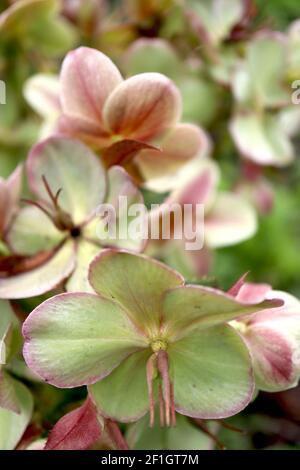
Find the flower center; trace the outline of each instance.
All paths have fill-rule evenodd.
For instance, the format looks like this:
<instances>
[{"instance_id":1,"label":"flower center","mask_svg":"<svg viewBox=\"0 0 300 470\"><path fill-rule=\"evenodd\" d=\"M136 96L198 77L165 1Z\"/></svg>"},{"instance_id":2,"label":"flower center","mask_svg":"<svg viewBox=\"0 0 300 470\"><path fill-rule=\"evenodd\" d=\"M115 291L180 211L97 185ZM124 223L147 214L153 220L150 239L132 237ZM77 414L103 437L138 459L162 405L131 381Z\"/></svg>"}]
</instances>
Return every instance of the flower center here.
<instances>
[{"instance_id":1,"label":"flower center","mask_svg":"<svg viewBox=\"0 0 300 470\"><path fill-rule=\"evenodd\" d=\"M156 353L157 352L161 350L166 350L167 348L167 342L165 340L161 339L156 339L150 343L152 344L151 345L152 351Z\"/></svg>"}]
</instances>

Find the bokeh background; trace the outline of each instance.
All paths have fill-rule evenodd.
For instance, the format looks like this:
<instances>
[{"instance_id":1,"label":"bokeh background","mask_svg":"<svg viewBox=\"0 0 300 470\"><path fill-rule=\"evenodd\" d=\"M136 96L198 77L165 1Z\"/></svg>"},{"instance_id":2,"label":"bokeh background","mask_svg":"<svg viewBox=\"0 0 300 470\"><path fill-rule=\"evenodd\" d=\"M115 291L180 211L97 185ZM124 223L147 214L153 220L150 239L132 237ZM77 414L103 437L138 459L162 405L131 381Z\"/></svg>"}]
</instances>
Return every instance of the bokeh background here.
<instances>
[{"instance_id":1,"label":"bokeh background","mask_svg":"<svg viewBox=\"0 0 300 470\"><path fill-rule=\"evenodd\" d=\"M58 73L62 59L69 50L81 45L97 48L111 57L126 76L145 71L157 71L165 74L174 80L182 92L184 103L184 120L197 123L209 133L213 143L212 157L221 165L221 188L243 192L256 207L259 219L258 231L253 238L238 245L215 250L212 269L204 278L195 280L226 289L242 274L249 271L249 280L271 283L274 288L287 291L300 298L300 107L291 101L293 80L300 79L300 25L295 31L288 54L280 64L267 72L270 88L277 86L279 79L287 97L281 105L269 106L266 98L260 105L260 111L278 119L282 125L279 130L292 149L293 159L286 165L258 165L243 157L229 130L231 121L241 110L258 109L254 99L241 103L235 94L232 73L245 58L247 49L261 32L279 32L288 41L291 25L300 18L300 0L247 0L243 1L227 0L229 11L233 4L243 3L242 14L232 21L225 7L221 24L210 11L214 1L136 0L111 1L91 0L46 0L18 1L0 0L0 79L6 83L6 104L0 105L0 177L7 177L20 161L24 160L31 145L38 140L42 119L30 106L24 97L24 85L27 79L37 73ZM220 425L214 430L221 442L229 449L281 448L300 449L300 387L289 391L272 394L262 393L244 413L226 422L245 431L232 430ZM83 396L81 389L70 391L57 390L37 383L34 387L38 401L36 408L36 427L49 428ZM260 76L273 61L271 48L265 62L256 64L256 75ZM133 44L142 38L146 39L147 48L140 53L132 53ZM6 9L13 3L25 3L12 15L6 16ZM41 299L20 303L25 312L29 312ZM283 147L272 141L275 157L280 159ZM261 204L261 181L268 196L268 205ZM152 202L160 202L158 196L145 192L146 199Z\"/></svg>"}]
</instances>

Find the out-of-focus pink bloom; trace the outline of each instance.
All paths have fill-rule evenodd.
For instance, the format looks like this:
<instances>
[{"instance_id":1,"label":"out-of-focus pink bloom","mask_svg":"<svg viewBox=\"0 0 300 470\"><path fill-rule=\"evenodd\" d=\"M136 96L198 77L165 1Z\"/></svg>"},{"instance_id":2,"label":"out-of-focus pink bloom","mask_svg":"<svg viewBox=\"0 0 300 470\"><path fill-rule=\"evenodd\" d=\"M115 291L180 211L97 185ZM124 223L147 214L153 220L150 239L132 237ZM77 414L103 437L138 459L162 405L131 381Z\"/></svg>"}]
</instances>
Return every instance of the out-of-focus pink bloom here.
<instances>
[{"instance_id":1,"label":"out-of-focus pink bloom","mask_svg":"<svg viewBox=\"0 0 300 470\"><path fill-rule=\"evenodd\" d=\"M203 229L204 245L202 249L189 251L185 249L186 240L183 233L182 240L161 241L157 249L163 248L170 264L187 274L201 276L208 273L211 265L211 250L240 243L254 235L257 228L257 220L255 211L251 205L241 196L232 192L218 191L219 173L218 166L211 160L203 159L201 171L196 172L193 167L181 177L181 185L177 190L173 191L162 206L149 215L153 219L168 217L174 203L181 205L184 217L184 205L203 205L204 213L204 223L202 227L195 213L193 223L195 228ZM179 230L175 223L173 229L174 234ZM149 246L150 253L153 247ZM177 223L181 223L180 218Z\"/></svg>"},{"instance_id":2,"label":"out-of-focus pink bloom","mask_svg":"<svg viewBox=\"0 0 300 470\"><path fill-rule=\"evenodd\" d=\"M97 50L85 47L81 47L68 53L63 62L59 80L55 82L54 78L40 76L32 78L25 86L25 96L33 108L46 119L46 132L51 131L79 139L99 152L107 167L117 164L124 166L134 174L138 180L146 181L150 180L149 186L160 191L169 191L171 183L168 179L157 182L157 178L170 177L173 184L177 181L177 171L195 158L201 156L209 150L210 146L208 138L202 129L195 125L179 123L182 105L180 93L172 80L159 73L142 73L124 80L117 68L109 58Z\"/></svg>"},{"instance_id":3,"label":"out-of-focus pink bloom","mask_svg":"<svg viewBox=\"0 0 300 470\"><path fill-rule=\"evenodd\" d=\"M245 160L243 168L243 176L236 186L234 191L244 197L252 203L259 213L264 215L269 213L272 211L274 203L274 192L271 184L263 175L263 168L251 162L246 162Z\"/></svg>"},{"instance_id":4,"label":"out-of-focus pink bloom","mask_svg":"<svg viewBox=\"0 0 300 470\"><path fill-rule=\"evenodd\" d=\"M267 309L243 318L240 318L232 323L235 328L241 333L247 344L251 352L256 380L257 389L268 391L282 391L296 386L300 375L300 301L288 293L277 291L273 291L270 285L245 283L243 281L229 292L235 295L237 300L250 303L257 302L267 299L282 299L283 305L272 310Z\"/></svg>"}]
</instances>

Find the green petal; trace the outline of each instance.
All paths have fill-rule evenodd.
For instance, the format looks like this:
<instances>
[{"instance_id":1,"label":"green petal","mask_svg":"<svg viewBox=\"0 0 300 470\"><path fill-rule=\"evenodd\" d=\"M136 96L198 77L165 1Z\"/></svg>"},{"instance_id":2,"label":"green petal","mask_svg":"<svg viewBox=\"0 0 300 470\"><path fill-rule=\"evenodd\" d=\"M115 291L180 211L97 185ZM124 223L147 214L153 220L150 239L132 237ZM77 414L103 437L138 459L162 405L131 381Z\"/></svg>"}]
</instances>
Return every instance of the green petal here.
<instances>
[{"instance_id":1,"label":"green petal","mask_svg":"<svg viewBox=\"0 0 300 470\"><path fill-rule=\"evenodd\" d=\"M8 243L15 253L26 255L33 255L41 251L51 250L57 246L63 239L66 234L56 228L50 219L40 210L36 207L32 206L28 206L19 211L8 233Z\"/></svg>"},{"instance_id":2,"label":"green petal","mask_svg":"<svg viewBox=\"0 0 300 470\"><path fill-rule=\"evenodd\" d=\"M264 107L277 107L285 105L290 102L289 90L283 87L286 63L286 45L282 37L266 34L256 38L250 42L246 51L246 62L239 68L238 68L233 81L233 88L235 96L239 101L248 104L256 103Z\"/></svg>"},{"instance_id":3,"label":"green petal","mask_svg":"<svg viewBox=\"0 0 300 470\"><path fill-rule=\"evenodd\" d=\"M161 39L155 39L141 38L132 43L126 54L124 66L128 75L134 75L141 73L153 72L153 71L161 73L171 78L176 78L182 72L182 66L181 62L177 56L175 50L170 45L168 41Z\"/></svg>"},{"instance_id":4,"label":"green petal","mask_svg":"<svg viewBox=\"0 0 300 470\"><path fill-rule=\"evenodd\" d=\"M103 202L106 190L105 174L102 165L97 157L90 149L80 142L66 138L56 137L52 137L34 146L28 157L27 166L29 183L32 190L37 196L49 202L49 198L47 194L41 177L45 176L50 187L54 194L60 189L62 190L59 198L59 204L66 212L70 214L75 225L81 224L93 214L99 204Z\"/></svg>"},{"instance_id":5,"label":"green petal","mask_svg":"<svg viewBox=\"0 0 300 470\"><path fill-rule=\"evenodd\" d=\"M137 332L123 310L116 303L101 298L95 295L83 293L69 293L56 296L46 301L34 310L24 323L23 334L25 338L24 355L28 366L46 381L58 387L67 388L93 383L109 374L122 360L132 353L148 345L146 339Z\"/></svg>"},{"instance_id":6,"label":"green petal","mask_svg":"<svg viewBox=\"0 0 300 470\"><path fill-rule=\"evenodd\" d=\"M13 310L10 304L7 300L0 300L0 366L9 362L12 357L18 352L20 348L22 343L22 339L20 329L20 323Z\"/></svg>"},{"instance_id":7,"label":"green petal","mask_svg":"<svg viewBox=\"0 0 300 470\"><path fill-rule=\"evenodd\" d=\"M85 240L80 240L77 245L76 250L76 267L66 285L66 290L69 292L86 292L95 293L91 286L88 280L88 276L89 266L91 262L100 252L102 248L95 244Z\"/></svg>"},{"instance_id":8,"label":"green petal","mask_svg":"<svg viewBox=\"0 0 300 470\"><path fill-rule=\"evenodd\" d=\"M197 328L204 329L227 322L241 316L258 312L267 308L279 306L277 302L265 301L258 304L240 303L231 296L219 290L207 287L190 285L172 289L165 294L163 305L163 318L164 330L168 336L180 337Z\"/></svg>"},{"instance_id":9,"label":"green petal","mask_svg":"<svg viewBox=\"0 0 300 470\"><path fill-rule=\"evenodd\" d=\"M114 299L124 307L127 311L132 320L141 330L146 331L150 334L156 333L159 327L161 312L162 295L169 288L179 286L183 284L184 280L177 272L172 270L165 265L157 261L142 255L136 255L129 252L112 250L106 249L91 264L89 278L92 286L97 293L107 298Z\"/></svg>"},{"instance_id":10,"label":"green petal","mask_svg":"<svg viewBox=\"0 0 300 470\"><path fill-rule=\"evenodd\" d=\"M74 268L74 245L73 241L67 241L49 260L36 268L26 272L6 278L0 279L0 298L7 299L17 299L33 297L43 294L55 288L66 278L70 275Z\"/></svg>"},{"instance_id":11,"label":"green petal","mask_svg":"<svg viewBox=\"0 0 300 470\"><path fill-rule=\"evenodd\" d=\"M243 3L239 0L232 0L228 2L225 0L207 0L200 2L197 0L189 0L188 3L189 7L196 17L197 22L201 23L201 31L204 27L204 32L213 43L217 44L227 37L230 33L233 27L241 21L243 14Z\"/></svg>"},{"instance_id":12,"label":"green petal","mask_svg":"<svg viewBox=\"0 0 300 470\"><path fill-rule=\"evenodd\" d=\"M175 405L177 411L188 416L204 419L218 419L233 415L245 408L251 399L254 388L250 356L247 348L241 338L232 328L227 325L197 331L185 338L171 345L168 351L170 358L171 373L173 377Z\"/></svg>"},{"instance_id":13,"label":"green petal","mask_svg":"<svg viewBox=\"0 0 300 470\"><path fill-rule=\"evenodd\" d=\"M96 405L100 412L106 416L121 422L132 422L137 420L145 414L149 410L149 405L146 375L146 364L151 353L150 349L133 354L124 361L106 378L89 387L89 390Z\"/></svg>"},{"instance_id":14,"label":"green petal","mask_svg":"<svg viewBox=\"0 0 300 470\"><path fill-rule=\"evenodd\" d=\"M18 414L5 408L0 408L0 450L13 450L22 436L30 420L33 409L33 399L28 389L21 383L15 380L12 380L20 413Z\"/></svg>"}]
</instances>

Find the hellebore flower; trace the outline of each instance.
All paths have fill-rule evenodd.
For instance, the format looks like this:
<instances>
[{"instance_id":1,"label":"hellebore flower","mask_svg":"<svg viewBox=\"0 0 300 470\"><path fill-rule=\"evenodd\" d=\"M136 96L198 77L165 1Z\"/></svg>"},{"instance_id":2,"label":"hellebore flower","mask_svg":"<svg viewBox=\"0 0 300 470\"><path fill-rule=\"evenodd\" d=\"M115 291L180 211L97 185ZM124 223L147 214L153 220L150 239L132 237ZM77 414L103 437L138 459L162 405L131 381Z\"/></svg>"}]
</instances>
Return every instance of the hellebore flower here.
<instances>
[{"instance_id":1,"label":"hellebore flower","mask_svg":"<svg viewBox=\"0 0 300 470\"><path fill-rule=\"evenodd\" d=\"M267 309L232 322L232 325L238 330L245 340L250 350L252 356L256 385L258 389L271 392L282 391L296 386L300 376L300 301L288 293L277 291L273 291L270 286L262 284L257 284L245 283L241 281L237 288L233 288L237 292L231 291L235 295L238 301L243 301L258 302L267 299L282 299L283 305L274 309Z\"/></svg>"},{"instance_id":2,"label":"hellebore flower","mask_svg":"<svg viewBox=\"0 0 300 470\"><path fill-rule=\"evenodd\" d=\"M181 218L174 218L173 231L173 238L166 240L161 238L159 242L150 242L148 248L150 254L152 250L162 254L169 264L185 273L188 277L196 275L200 276L206 274L210 267L212 250L236 244L248 239L255 234L257 227L257 217L254 209L242 196L228 191L218 191L217 187L220 178L219 169L216 163L208 159L202 159L202 167L196 174L192 171L182 175L181 181L182 187L172 192L158 209L149 213L150 223L153 224L159 217L161 226L163 218L169 218L173 203L182 206L182 215L184 223L194 227L195 238L201 229L203 233L203 248L186 250L186 243L193 241L186 239L181 227ZM184 208L188 204L195 206L204 205L204 221L197 220L197 212L185 213ZM186 216L193 220L185 220ZM177 232L177 240L175 235Z\"/></svg>"},{"instance_id":3,"label":"hellebore flower","mask_svg":"<svg viewBox=\"0 0 300 470\"><path fill-rule=\"evenodd\" d=\"M129 252L106 249L90 265L89 280L97 295L86 293L67 293L56 296L44 302L33 311L26 320L23 327L25 342L23 354L29 367L47 382L58 387L67 388L88 385L92 399L103 416L122 422L136 421L150 410L150 424L154 424L154 410L157 402L159 407L161 424L171 425L175 423L175 412L198 418L222 418L239 412L250 402L254 388L250 356L241 336L226 322L279 303L265 302L258 305L240 302L221 291L200 286L185 285L182 276L161 263L142 255L136 255Z\"/></svg>"},{"instance_id":4,"label":"hellebore flower","mask_svg":"<svg viewBox=\"0 0 300 470\"><path fill-rule=\"evenodd\" d=\"M158 73L142 73L124 80L117 68L109 58L98 50L82 47L68 53L63 62L60 75L58 91L53 78L40 76L32 78L25 86L25 95L30 104L46 119L46 123L53 122L59 110L61 114L53 131L81 140L99 152L104 163L107 168L115 164L122 165L140 181L148 178L148 173L156 172L161 176L174 172L174 168L184 165L192 159L204 153L207 149L207 137L197 125L178 124L181 113L181 96L175 84L167 77ZM40 101L45 104L41 110ZM151 166L147 161L151 157ZM144 157L140 163L141 153ZM162 155L157 147L161 147Z\"/></svg>"},{"instance_id":5,"label":"hellebore flower","mask_svg":"<svg viewBox=\"0 0 300 470\"><path fill-rule=\"evenodd\" d=\"M276 167L282 167L291 163L294 158L294 153L289 130L283 125L279 110L286 107L291 101L289 86L284 86L288 52L285 37L277 33L265 33L259 35L247 45L245 58L238 66L232 82L233 93L239 105L230 123L230 129L233 140L243 157L259 165L272 165Z\"/></svg>"},{"instance_id":6,"label":"hellebore flower","mask_svg":"<svg viewBox=\"0 0 300 470\"><path fill-rule=\"evenodd\" d=\"M119 195L127 197L128 206L133 203L142 201L142 197L123 168L115 166L110 169L107 175L96 155L82 143L66 138L53 137L36 145L29 154L26 167L30 189L37 199L32 201L28 200L30 204L19 211L7 235L7 242L15 254L30 257L19 266L17 265L12 275L0 279L0 298L14 299L36 296L49 291L68 277L67 290L84 290L89 287L87 280L87 272L89 263L104 246L119 246L136 250L141 250L143 242L141 239L129 238L120 239L98 238L102 222L96 213L103 202L109 203L117 209ZM127 217L127 212L121 213L119 217Z\"/></svg>"},{"instance_id":7,"label":"hellebore flower","mask_svg":"<svg viewBox=\"0 0 300 470\"><path fill-rule=\"evenodd\" d=\"M18 208L18 203L21 191L22 179L22 170L20 165L15 170L6 181L0 177L0 239L3 239L16 212Z\"/></svg>"}]
</instances>

